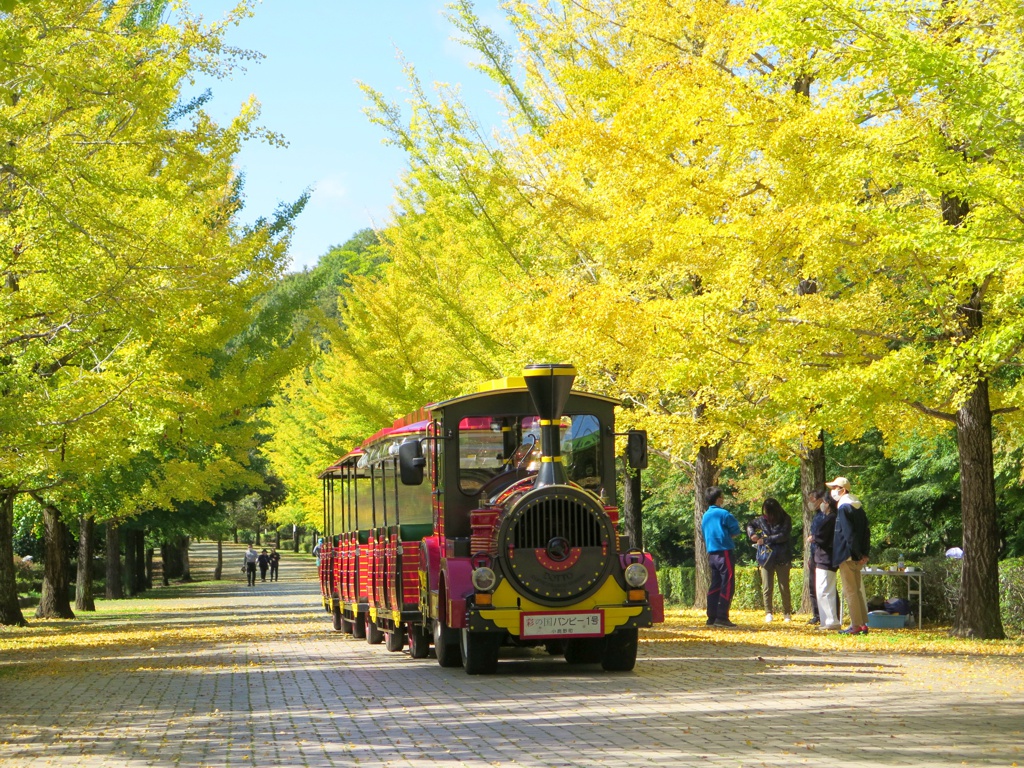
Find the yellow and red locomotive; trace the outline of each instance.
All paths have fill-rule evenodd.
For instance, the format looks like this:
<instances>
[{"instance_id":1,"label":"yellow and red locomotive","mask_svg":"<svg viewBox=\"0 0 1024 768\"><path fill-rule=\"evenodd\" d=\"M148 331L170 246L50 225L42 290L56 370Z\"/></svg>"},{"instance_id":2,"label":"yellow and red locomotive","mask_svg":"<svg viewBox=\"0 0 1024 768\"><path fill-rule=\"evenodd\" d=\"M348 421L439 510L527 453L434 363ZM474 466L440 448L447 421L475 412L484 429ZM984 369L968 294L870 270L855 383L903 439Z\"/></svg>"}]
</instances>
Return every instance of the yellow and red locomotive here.
<instances>
[{"instance_id":1,"label":"yellow and red locomotive","mask_svg":"<svg viewBox=\"0 0 1024 768\"><path fill-rule=\"evenodd\" d=\"M407 642L413 658L427 657L431 643L441 667L463 665L469 675L494 672L503 645L542 645L573 663L600 663L605 670L631 671L637 656L638 629L663 620L663 603L650 554L629 547L628 538L617 532L614 399L572 390L576 370L565 364L528 365L522 377L489 382L474 393L428 406L374 435L323 472L325 541L321 553L320 579L325 608L333 614L335 628L401 652Z\"/></svg>"}]
</instances>

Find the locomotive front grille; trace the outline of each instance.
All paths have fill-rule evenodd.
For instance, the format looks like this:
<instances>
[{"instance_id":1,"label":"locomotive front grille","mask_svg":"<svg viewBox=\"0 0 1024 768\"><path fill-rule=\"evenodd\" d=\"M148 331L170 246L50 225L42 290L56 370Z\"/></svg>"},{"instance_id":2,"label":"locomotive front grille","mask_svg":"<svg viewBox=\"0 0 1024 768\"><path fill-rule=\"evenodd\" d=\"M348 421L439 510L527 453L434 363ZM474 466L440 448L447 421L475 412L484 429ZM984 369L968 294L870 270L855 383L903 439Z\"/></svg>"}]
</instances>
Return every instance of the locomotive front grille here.
<instances>
[{"instance_id":1,"label":"locomotive front grille","mask_svg":"<svg viewBox=\"0 0 1024 768\"><path fill-rule=\"evenodd\" d=\"M594 511L572 498L540 498L534 504L528 504L511 530L511 545L513 549L545 549L554 537L563 537L570 547L599 547L603 545L601 524Z\"/></svg>"},{"instance_id":2,"label":"locomotive front grille","mask_svg":"<svg viewBox=\"0 0 1024 768\"><path fill-rule=\"evenodd\" d=\"M557 605L579 600L599 588L608 574L615 552L615 535L611 522L603 508L585 492L569 486L546 486L525 494L510 511L498 532L498 552L507 564L507 574L521 592L533 601L546 605Z\"/></svg>"}]
</instances>

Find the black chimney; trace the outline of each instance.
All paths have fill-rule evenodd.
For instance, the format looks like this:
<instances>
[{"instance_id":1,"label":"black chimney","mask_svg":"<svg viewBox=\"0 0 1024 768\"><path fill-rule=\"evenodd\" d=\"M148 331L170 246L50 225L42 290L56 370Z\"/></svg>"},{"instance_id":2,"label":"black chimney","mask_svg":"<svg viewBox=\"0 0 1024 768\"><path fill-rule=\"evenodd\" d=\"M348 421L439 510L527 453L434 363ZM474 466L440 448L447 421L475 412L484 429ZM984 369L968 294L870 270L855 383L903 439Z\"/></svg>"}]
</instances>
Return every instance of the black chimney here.
<instances>
[{"instance_id":1,"label":"black chimney","mask_svg":"<svg viewBox=\"0 0 1024 768\"><path fill-rule=\"evenodd\" d=\"M566 484L567 478L560 453L560 420L577 372L571 364L534 364L526 367L524 371L525 382L540 418L541 436L541 464L534 487L556 484Z\"/></svg>"}]
</instances>

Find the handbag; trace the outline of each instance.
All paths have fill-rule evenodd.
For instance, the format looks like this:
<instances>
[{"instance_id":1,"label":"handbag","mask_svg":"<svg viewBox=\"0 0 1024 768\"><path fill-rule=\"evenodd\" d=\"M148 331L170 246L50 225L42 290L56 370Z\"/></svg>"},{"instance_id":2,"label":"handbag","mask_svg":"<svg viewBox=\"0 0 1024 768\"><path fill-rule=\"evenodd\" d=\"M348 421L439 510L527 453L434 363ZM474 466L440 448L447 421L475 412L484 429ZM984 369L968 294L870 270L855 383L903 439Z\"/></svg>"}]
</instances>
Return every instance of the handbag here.
<instances>
[{"instance_id":1,"label":"handbag","mask_svg":"<svg viewBox=\"0 0 1024 768\"><path fill-rule=\"evenodd\" d=\"M768 544L758 544L756 550L756 558L757 564L761 567L767 567L770 563L775 550Z\"/></svg>"}]
</instances>

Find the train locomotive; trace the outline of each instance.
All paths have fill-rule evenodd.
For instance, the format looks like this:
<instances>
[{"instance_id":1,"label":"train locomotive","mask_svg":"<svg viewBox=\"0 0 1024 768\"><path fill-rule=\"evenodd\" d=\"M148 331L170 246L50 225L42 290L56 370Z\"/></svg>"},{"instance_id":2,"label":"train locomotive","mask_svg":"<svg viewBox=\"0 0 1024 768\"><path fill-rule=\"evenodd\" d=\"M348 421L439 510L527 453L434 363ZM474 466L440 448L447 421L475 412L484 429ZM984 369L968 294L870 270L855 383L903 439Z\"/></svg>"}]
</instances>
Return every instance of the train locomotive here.
<instances>
[{"instance_id":1,"label":"train locomotive","mask_svg":"<svg viewBox=\"0 0 1024 768\"><path fill-rule=\"evenodd\" d=\"M397 652L408 646L412 658L426 658L431 644L441 667L463 666L468 674L494 673L504 646L539 646L571 663L598 663L607 671L629 671L635 666L639 629L663 620L663 604L651 554L629 547L628 538L617 531L614 399L571 389L577 372L568 364L528 365L523 376L488 382L476 392L427 406L374 435L322 472L325 534L319 572L324 607L333 617L335 628ZM645 452L644 433L631 433Z\"/></svg>"}]
</instances>

